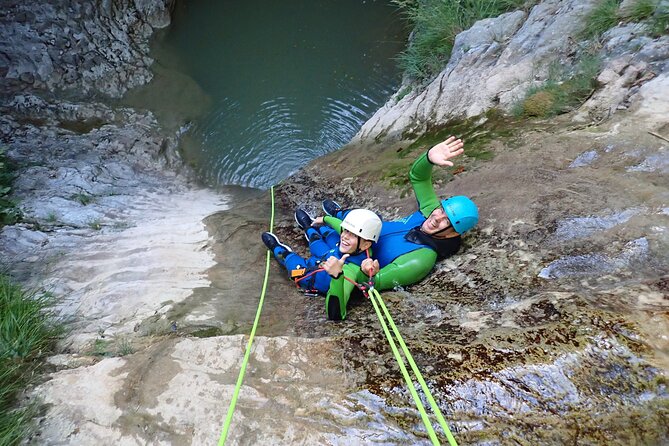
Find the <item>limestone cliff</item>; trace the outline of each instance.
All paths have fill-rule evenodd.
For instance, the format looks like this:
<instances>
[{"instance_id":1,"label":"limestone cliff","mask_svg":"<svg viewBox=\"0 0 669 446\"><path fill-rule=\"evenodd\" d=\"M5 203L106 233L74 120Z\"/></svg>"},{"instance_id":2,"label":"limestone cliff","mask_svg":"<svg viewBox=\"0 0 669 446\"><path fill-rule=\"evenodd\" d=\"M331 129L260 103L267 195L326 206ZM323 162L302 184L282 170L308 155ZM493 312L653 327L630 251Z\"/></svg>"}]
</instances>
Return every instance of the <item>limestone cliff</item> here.
<instances>
[{"instance_id":1,"label":"limestone cliff","mask_svg":"<svg viewBox=\"0 0 669 446\"><path fill-rule=\"evenodd\" d=\"M469 29L457 35L449 62L443 71L425 87L412 88L410 84L405 85L363 126L353 141L363 141L374 138L409 139L432 127L442 125L450 121L481 115L494 107L508 113L524 96L530 87L542 85L549 77L551 68L557 66L564 70L575 70L578 59L583 56L585 46L580 34L585 26L584 18L598 2L594 0L548 0L540 3L528 12L518 11L477 22ZM595 52L604 61L597 92L581 111L578 120L598 120L609 116L619 108L624 108L629 97L645 81L667 70L667 53L669 46L669 35L655 40L648 36L643 25L627 25L608 30Z\"/></svg>"}]
</instances>

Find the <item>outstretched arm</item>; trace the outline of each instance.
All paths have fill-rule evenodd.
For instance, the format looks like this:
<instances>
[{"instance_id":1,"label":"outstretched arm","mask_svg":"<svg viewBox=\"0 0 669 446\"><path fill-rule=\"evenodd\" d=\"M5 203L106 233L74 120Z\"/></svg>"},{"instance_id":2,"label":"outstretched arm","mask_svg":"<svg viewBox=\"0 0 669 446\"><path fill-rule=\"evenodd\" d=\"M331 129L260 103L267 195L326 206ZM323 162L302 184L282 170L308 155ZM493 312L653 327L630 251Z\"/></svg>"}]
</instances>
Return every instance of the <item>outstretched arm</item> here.
<instances>
[{"instance_id":1,"label":"outstretched arm","mask_svg":"<svg viewBox=\"0 0 669 446\"><path fill-rule=\"evenodd\" d=\"M329 216L325 216L323 217L319 217L319 219L322 219L323 223L329 226L334 229L337 233L341 234L341 226L342 220L339 219L335 217Z\"/></svg>"},{"instance_id":2,"label":"outstretched arm","mask_svg":"<svg viewBox=\"0 0 669 446\"><path fill-rule=\"evenodd\" d=\"M463 153L463 141L452 136L446 140L430 148L428 152L419 157L413 164L409 174L409 177L412 184L421 213L426 217L439 205L439 200L434 190L432 183L432 166L436 165L444 167L453 165L451 159Z\"/></svg>"}]
</instances>

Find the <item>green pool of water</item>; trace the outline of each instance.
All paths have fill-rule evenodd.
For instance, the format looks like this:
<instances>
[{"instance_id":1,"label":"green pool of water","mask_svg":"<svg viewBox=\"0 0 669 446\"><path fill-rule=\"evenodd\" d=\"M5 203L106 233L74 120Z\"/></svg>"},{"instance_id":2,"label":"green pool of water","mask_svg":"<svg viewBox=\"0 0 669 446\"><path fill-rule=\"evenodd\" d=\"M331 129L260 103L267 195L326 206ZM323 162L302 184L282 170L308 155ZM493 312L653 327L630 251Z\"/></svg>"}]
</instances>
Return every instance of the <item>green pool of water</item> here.
<instances>
[{"instance_id":1,"label":"green pool of water","mask_svg":"<svg viewBox=\"0 0 669 446\"><path fill-rule=\"evenodd\" d=\"M232 184L264 188L276 183L312 159L335 150L345 144L399 86L400 74L394 58L406 45L406 29L397 8L387 1L329 0L275 2L258 0L236 1L205 0L198 2L179 2L174 12L172 25L157 38L153 48L155 79L149 87L130 94L126 100L132 105L142 105L153 109L165 120L180 124L182 154L196 169L205 183L212 185Z\"/></svg>"}]
</instances>

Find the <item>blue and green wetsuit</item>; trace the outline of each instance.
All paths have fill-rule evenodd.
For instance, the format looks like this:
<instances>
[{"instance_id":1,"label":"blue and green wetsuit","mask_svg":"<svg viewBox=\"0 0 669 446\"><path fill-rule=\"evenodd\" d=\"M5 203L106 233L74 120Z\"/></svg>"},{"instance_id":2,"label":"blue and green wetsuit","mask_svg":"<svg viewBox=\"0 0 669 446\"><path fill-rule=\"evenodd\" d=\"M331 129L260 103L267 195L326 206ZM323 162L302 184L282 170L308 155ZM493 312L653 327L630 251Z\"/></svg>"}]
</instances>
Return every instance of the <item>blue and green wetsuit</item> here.
<instances>
[{"instance_id":1,"label":"blue and green wetsuit","mask_svg":"<svg viewBox=\"0 0 669 446\"><path fill-rule=\"evenodd\" d=\"M432 172L433 164L428 160L426 152L414 162L409 173L409 177L418 203L419 210L400 220L383 222L379 239L373 246L374 258L378 260L381 268L374 279L376 289L383 290L416 283L425 277L432 269L438 259L446 258L458 251L461 245L461 236L444 239L435 239L419 231L420 227L434 210L442 205L432 186ZM337 213L337 217L344 218L346 211Z\"/></svg>"},{"instance_id":2,"label":"blue and green wetsuit","mask_svg":"<svg viewBox=\"0 0 669 446\"><path fill-rule=\"evenodd\" d=\"M279 245L273 251L274 256L279 263L287 269L289 273L304 269L305 278L297 282L300 287L306 290L313 290L326 295L326 309L329 319L336 320L344 320L347 312L347 305L355 286L344 278L348 278L358 283L366 282L369 278L360 270L360 265L367 256L365 252L349 256L343 266L343 272L338 278L332 278L326 271L318 271L320 264L332 256L340 260L343 254L339 250L339 245L341 229L341 220L334 217L327 216L323 218L326 225L318 227L311 227L306 230L306 234L309 240L309 248L312 255L308 258L304 258L296 253L287 251Z\"/></svg>"}]
</instances>

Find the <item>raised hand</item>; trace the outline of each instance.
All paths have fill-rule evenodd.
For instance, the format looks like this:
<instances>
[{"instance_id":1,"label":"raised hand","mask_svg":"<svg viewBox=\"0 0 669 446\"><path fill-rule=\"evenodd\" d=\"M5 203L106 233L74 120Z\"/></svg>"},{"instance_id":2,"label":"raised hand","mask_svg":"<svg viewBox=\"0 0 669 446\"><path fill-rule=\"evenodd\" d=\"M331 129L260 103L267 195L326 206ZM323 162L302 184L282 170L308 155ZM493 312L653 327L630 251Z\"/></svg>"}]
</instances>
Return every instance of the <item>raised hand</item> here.
<instances>
[{"instance_id":1,"label":"raised hand","mask_svg":"<svg viewBox=\"0 0 669 446\"><path fill-rule=\"evenodd\" d=\"M349 256L349 254L345 254L339 259L333 256L329 257L325 262L320 265L330 276L334 277L338 277L342 273L343 269L343 265L345 264L346 260Z\"/></svg>"},{"instance_id":2,"label":"raised hand","mask_svg":"<svg viewBox=\"0 0 669 446\"><path fill-rule=\"evenodd\" d=\"M450 159L463 153L464 149L463 148L464 144L462 140L454 137L455 136L451 136L444 141L433 146L428 152L428 157L429 161L436 165L443 166L453 166L453 162L450 161Z\"/></svg>"}]
</instances>

